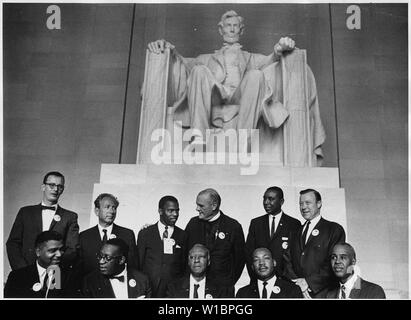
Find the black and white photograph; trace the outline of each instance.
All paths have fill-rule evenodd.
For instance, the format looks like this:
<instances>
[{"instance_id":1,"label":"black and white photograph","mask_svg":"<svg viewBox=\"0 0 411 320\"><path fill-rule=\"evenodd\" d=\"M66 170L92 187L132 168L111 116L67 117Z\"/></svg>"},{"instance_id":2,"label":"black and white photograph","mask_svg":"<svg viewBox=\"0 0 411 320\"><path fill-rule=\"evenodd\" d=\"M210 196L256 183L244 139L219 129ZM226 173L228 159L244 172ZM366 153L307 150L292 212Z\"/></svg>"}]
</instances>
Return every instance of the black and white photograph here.
<instances>
[{"instance_id":1,"label":"black and white photograph","mask_svg":"<svg viewBox=\"0 0 411 320\"><path fill-rule=\"evenodd\" d=\"M353 299L409 300L409 206L408 103L409 99L408 2L338 2L179 2L32 2L2 1L2 205L3 299L157 299L157 316L235 315L253 313L252 301L263 299L303 300L308 299L336 300ZM200 307L177 301L204 299ZM204 304L211 299L229 304Z\"/></svg>"}]
</instances>

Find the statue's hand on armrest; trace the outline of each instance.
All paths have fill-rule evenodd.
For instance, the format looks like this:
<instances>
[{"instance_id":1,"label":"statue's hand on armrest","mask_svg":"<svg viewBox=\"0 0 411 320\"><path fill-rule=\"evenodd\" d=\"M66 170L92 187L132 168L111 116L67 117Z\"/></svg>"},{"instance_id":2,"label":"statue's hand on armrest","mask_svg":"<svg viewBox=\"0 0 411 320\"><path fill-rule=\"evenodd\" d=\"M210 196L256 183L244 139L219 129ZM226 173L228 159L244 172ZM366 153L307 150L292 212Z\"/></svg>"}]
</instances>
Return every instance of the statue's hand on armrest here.
<instances>
[{"instance_id":1,"label":"statue's hand on armrest","mask_svg":"<svg viewBox=\"0 0 411 320\"><path fill-rule=\"evenodd\" d=\"M165 40L161 39L162 40L157 40L149 43L148 46L148 50L151 52L158 54L163 53L166 48L174 49L175 47L175 46Z\"/></svg>"},{"instance_id":2,"label":"statue's hand on armrest","mask_svg":"<svg viewBox=\"0 0 411 320\"><path fill-rule=\"evenodd\" d=\"M274 51L275 55L279 57L283 55L283 52L291 51L295 49L295 41L292 39L288 37L282 37L278 42L278 43L274 45Z\"/></svg>"}]
</instances>

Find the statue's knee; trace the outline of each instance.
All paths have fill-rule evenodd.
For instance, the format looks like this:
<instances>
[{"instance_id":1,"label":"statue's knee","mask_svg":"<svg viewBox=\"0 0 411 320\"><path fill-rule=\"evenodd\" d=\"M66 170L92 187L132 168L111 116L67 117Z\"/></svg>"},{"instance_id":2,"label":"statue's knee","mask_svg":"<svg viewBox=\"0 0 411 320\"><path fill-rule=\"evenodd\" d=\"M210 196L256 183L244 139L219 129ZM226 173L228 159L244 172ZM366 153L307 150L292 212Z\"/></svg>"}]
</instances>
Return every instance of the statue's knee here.
<instances>
[{"instance_id":1,"label":"statue's knee","mask_svg":"<svg viewBox=\"0 0 411 320\"><path fill-rule=\"evenodd\" d=\"M202 65L197 65L193 67L191 71L191 77L197 77L195 78L202 77L206 77L209 72L208 68L206 66Z\"/></svg>"}]
</instances>

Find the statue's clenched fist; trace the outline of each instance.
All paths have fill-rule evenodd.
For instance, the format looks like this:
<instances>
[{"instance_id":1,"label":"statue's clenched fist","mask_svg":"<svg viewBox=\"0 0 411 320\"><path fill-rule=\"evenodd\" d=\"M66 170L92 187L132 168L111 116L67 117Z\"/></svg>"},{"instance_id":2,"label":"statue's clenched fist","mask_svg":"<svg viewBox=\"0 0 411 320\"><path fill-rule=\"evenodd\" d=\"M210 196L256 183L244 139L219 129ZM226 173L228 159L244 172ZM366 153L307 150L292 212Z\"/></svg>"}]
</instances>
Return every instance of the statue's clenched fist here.
<instances>
[{"instance_id":1,"label":"statue's clenched fist","mask_svg":"<svg viewBox=\"0 0 411 320\"><path fill-rule=\"evenodd\" d=\"M148 44L148 49L150 52L157 53L155 54L163 53L166 48L174 49L175 47L175 46L165 40L161 39L162 40L157 40Z\"/></svg>"},{"instance_id":2,"label":"statue's clenched fist","mask_svg":"<svg viewBox=\"0 0 411 320\"><path fill-rule=\"evenodd\" d=\"M280 56L284 53L282 52L290 51L294 50L295 46L295 41L292 39L288 37L282 37L277 44L274 45L274 53L279 56Z\"/></svg>"}]
</instances>

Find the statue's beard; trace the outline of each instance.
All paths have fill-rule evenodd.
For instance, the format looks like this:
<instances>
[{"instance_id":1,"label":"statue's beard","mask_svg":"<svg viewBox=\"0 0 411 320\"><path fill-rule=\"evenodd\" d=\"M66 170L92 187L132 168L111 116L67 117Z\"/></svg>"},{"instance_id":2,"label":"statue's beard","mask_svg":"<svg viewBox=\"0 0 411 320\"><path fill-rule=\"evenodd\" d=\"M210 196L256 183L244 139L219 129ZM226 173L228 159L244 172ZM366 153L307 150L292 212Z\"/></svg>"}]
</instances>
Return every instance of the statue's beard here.
<instances>
[{"instance_id":1,"label":"statue's beard","mask_svg":"<svg viewBox=\"0 0 411 320\"><path fill-rule=\"evenodd\" d=\"M238 34L232 36L225 34L227 35L223 35L223 38L224 42L231 44L238 43L240 38L240 35Z\"/></svg>"}]
</instances>

